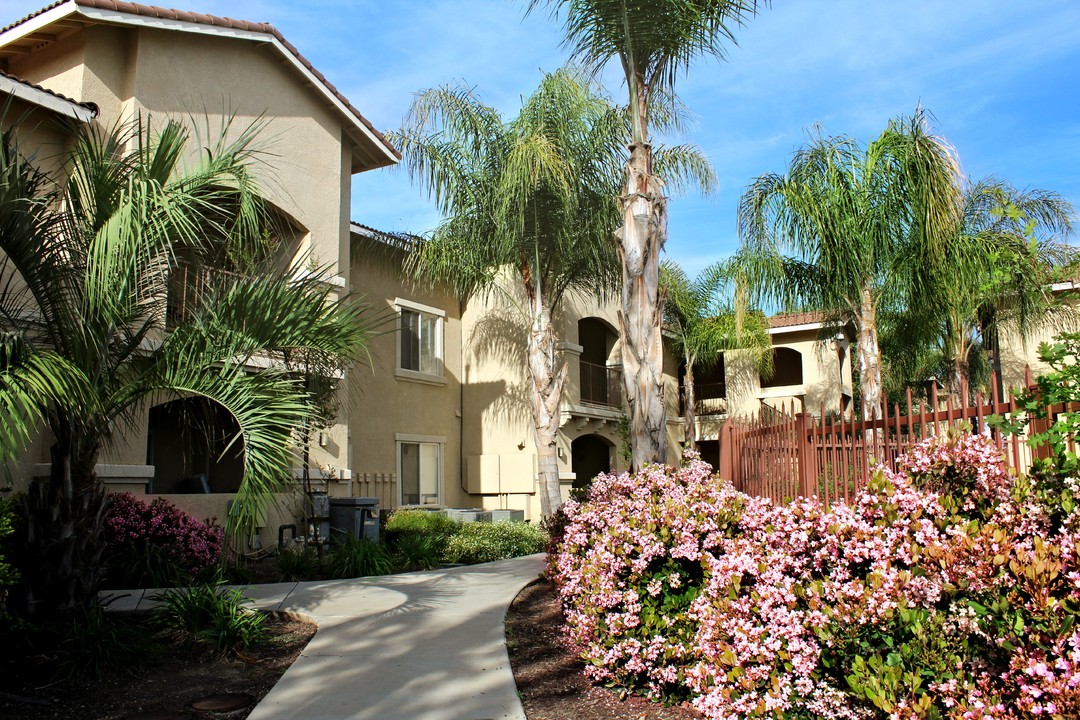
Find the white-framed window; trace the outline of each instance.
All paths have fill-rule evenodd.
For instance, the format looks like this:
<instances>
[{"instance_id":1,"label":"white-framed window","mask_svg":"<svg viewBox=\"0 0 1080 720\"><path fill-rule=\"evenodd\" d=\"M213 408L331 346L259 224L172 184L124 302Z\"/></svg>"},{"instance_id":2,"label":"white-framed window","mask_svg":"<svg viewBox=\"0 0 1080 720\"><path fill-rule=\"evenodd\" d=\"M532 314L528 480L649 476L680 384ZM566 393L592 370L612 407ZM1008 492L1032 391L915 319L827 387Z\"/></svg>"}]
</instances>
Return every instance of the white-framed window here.
<instances>
[{"instance_id":1,"label":"white-framed window","mask_svg":"<svg viewBox=\"0 0 1080 720\"><path fill-rule=\"evenodd\" d=\"M397 298L395 304L399 314L398 366L399 376L408 377L413 374L420 376L439 377L443 376L443 327L446 313L440 309Z\"/></svg>"},{"instance_id":2,"label":"white-framed window","mask_svg":"<svg viewBox=\"0 0 1080 720\"><path fill-rule=\"evenodd\" d=\"M445 437L396 434L398 454L398 473L401 505L437 506L441 504L442 458Z\"/></svg>"}]
</instances>

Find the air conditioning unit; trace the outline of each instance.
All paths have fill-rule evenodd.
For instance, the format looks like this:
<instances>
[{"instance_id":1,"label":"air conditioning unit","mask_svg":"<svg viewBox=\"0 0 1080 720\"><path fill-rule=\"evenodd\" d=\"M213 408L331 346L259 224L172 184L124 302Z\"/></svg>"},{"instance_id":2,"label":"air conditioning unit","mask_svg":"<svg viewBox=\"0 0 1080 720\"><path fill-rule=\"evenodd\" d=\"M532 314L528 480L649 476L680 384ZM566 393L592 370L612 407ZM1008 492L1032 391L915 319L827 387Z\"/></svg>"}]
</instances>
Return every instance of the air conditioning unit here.
<instances>
[{"instance_id":1,"label":"air conditioning unit","mask_svg":"<svg viewBox=\"0 0 1080 720\"><path fill-rule=\"evenodd\" d=\"M491 511L486 511L480 508L466 509L459 509L449 508L445 510L446 516L454 520L465 523L479 522L486 523L490 523L492 519Z\"/></svg>"}]
</instances>

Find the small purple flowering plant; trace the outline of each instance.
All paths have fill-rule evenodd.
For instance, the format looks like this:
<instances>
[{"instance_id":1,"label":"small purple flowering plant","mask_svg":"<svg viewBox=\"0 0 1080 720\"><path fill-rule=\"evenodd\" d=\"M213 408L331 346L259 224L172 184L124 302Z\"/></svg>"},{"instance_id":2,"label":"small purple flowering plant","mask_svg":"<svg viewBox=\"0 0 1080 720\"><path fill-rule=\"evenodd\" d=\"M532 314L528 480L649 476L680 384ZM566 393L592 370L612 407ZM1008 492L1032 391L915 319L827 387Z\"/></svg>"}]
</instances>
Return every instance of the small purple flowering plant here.
<instances>
[{"instance_id":1,"label":"small purple flowering plant","mask_svg":"<svg viewBox=\"0 0 1080 720\"><path fill-rule=\"evenodd\" d=\"M212 519L201 521L160 497L148 504L129 493L112 495L105 523L105 536L113 552L112 562L114 582L127 586L136 585L166 586L185 583L213 569L221 560L225 530Z\"/></svg>"}]
</instances>

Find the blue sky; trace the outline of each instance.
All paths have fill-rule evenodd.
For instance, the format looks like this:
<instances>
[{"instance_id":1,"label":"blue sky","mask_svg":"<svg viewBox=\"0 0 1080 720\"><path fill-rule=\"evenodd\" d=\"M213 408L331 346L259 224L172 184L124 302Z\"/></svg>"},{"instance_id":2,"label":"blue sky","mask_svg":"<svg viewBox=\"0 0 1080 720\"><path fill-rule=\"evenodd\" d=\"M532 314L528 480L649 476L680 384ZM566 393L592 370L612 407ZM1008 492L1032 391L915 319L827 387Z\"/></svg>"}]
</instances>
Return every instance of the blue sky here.
<instances>
[{"instance_id":1,"label":"blue sky","mask_svg":"<svg viewBox=\"0 0 1080 720\"><path fill-rule=\"evenodd\" d=\"M716 167L721 187L713 198L684 197L671 201L668 254L693 273L736 249L735 212L742 189L758 174L782 171L815 122L830 134L848 134L865 142L877 135L894 115L910 114L919 102L935 115L937 129L957 148L965 172L974 179L993 174L1020 186L1055 190L1080 207L1080 1L1048 0L1033 5L1009 0L786 0L778 0L742 30L727 62L700 61L679 84L680 96L698 117L686 138L702 147ZM520 0L176 0L179 8L275 24L380 130L396 127L417 90L459 80L475 86L489 103L511 116L545 71L565 63L558 27L542 12L523 20ZM355 177L352 218L380 229L423 232L439 221L433 207L400 170L382 170ZM44 5L45 0L5 0L0 7L2 25ZM616 73L607 73L609 92L619 101L625 92Z\"/></svg>"}]
</instances>

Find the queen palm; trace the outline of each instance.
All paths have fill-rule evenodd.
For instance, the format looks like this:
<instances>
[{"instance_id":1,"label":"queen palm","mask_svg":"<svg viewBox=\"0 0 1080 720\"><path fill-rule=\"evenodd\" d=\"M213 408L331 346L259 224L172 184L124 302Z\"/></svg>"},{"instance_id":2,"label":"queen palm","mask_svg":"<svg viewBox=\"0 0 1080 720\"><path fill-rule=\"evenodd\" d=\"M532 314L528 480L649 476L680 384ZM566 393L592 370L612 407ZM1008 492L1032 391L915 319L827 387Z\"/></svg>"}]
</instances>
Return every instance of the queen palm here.
<instances>
[{"instance_id":1,"label":"queen palm","mask_svg":"<svg viewBox=\"0 0 1080 720\"><path fill-rule=\"evenodd\" d=\"M947 243L954 238L961 221L962 187L957 158L942 138L931 133L922 110L912 116L891 121L885 131L864 149L852 138L817 136L794 156L785 175L769 174L757 178L740 199L739 228L742 244L739 255L747 296L758 301L802 302L814 309L826 309L854 322L864 418L881 418L881 359L878 341L878 313L910 305L924 288L917 281L920 272L943 265Z\"/></svg>"},{"instance_id":2,"label":"queen palm","mask_svg":"<svg viewBox=\"0 0 1080 720\"><path fill-rule=\"evenodd\" d=\"M1025 341L1053 323L1076 317L1072 302L1058 302L1051 292L1051 285L1065 268L1074 267L1077 259L1075 250L1059 241L1071 232L1073 211L1071 204L1056 193L1032 189L1021 191L1006 182L991 177L970 185L964 195L964 222L956 238L945 247L946 262L932 268L923 281L935 291L924 295L924 308L911 308L914 313L938 319L929 326L940 328L943 360L949 365L951 391L958 392L968 375L969 358L976 347L996 351L998 333L1005 327Z\"/></svg>"},{"instance_id":3,"label":"queen palm","mask_svg":"<svg viewBox=\"0 0 1080 720\"><path fill-rule=\"evenodd\" d=\"M653 156L649 127L674 95L675 80L698 56L724 57L726 42L734 42L733 27L744 24L757 10L757 0L654 0L648 3L625 0L530 0L528 11L543 3L562 19L566 43L586 66L597 71L617 57L623 71L628 91L631 125L625 180L619 199L621 226L614 236L622 266L621 321L622 355L634 469L665 460L665 412L662 369L662 298L659 292L660 254L667 237L667 205L663 190L666 178Z\"/></svg>"},{"instance_id":4,"label":"queen palm","mask_svg":"<svg viewBox=\"0 0 1080 720\"><path fill-rule=\"evenodd\" d=\"M525 101L517 118L504 122L496 110L483 104L472 89L445 87L425 91L416 98L401 133L395 137L411 175L431 193L446 218L410 261L417 276L452 286L463 299L485 292L503 292L508 299L524 298L519 307L528 325L527 354L530 404L538 462L542 514L549 516L560 504L556 443L567 365L557 363L557 341L553 319L567 292L602 297L616 287L618 263L609 238L618 218L610 197L617 191L623 156L618 141L626 135L626 114L600 95L596 87L572 71L563 70L544 76L539 88ZM690 148L664 150L659 161L669 163L676 178L698 174L711 181L709 165Z\"/></svg>"},{"instance_id":5,"label":"queen palm","mask_svg":"<svg viewBox=\"0 0 1080 720\"><path fill-rule=\"evenodd\" d=\"M153 132L149 118L103 131L88 127L77 129L60 180L47 177L19 152L15 126L0 137L0 321L4 330L0 352L0 454L6 462L21 452L41 422L51 431L53 487L69 499L97 488L94 470L100 452L144 412L147 403L170 397L196 397L223 407L240 428L232 443L242 451L244 477L227 519L234 533L256 526L263 504L291 473L291 436L315 411L308 392L282 369L249 373L245 362L257 354L278 358L282 349L301 349L341 365L362 356L368 333L363 306L333 303L318 273L308 276L263 267L261 273L235 276L190 299L180 321L169 313L170 278L182 261L204 266L225 257L251 256L243 251L264 239L269 226L255 177L260 155L256 145L259 123L244 129L223 128L234 141L199 139L200 154L189 154L189 131L175 121L165 121Z\"/></svg>"},{"instance_id":6,"label":"queen palm","mask_svg":"<svg viewBox=\"0 0 1080 720\"><path fill-rule=\"evenodd\" d=\"M770 374L772 363L771 341L766 320L761 313L745 313L740 316L730 293L733 283L732 270L723 263L717 263L705 269L692 281L674 261L665 261L661 267L661 286L664 297L664 327L670 350L679 358L685 369L683 389L684 435L686 447L696 451L697 443L695 408L695 369L707 370L717 364L725 351L740 350L749 355L754 365L763 373Z\"/></svg>"}]
</instances>

